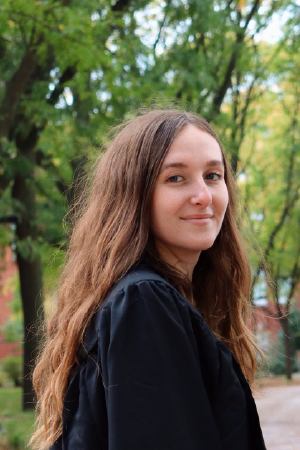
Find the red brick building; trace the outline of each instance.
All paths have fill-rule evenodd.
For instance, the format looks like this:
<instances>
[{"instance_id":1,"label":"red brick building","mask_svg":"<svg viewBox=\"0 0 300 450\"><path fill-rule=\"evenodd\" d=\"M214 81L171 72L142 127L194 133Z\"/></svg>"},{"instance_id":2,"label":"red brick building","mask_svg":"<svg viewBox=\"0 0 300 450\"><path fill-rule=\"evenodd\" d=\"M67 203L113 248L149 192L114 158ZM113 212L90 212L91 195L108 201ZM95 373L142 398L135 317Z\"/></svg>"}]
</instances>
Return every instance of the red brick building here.
<instances>
[{"instance_id":1,"label":"red brick building","mask_svg":"<svg viewBox=\"0 0 300 450\"><path fill-rule=\"evenodd\" d=\"M262 345L266 351L272 343L273 344L278 338L278 333L281 328L276 312L276 308L273 302L270 302L266 300L265 304L255 306L254 311L254 321L253 328L255 329L255 333L259 339L261 345Z\"/></svg>"}]
</instances>

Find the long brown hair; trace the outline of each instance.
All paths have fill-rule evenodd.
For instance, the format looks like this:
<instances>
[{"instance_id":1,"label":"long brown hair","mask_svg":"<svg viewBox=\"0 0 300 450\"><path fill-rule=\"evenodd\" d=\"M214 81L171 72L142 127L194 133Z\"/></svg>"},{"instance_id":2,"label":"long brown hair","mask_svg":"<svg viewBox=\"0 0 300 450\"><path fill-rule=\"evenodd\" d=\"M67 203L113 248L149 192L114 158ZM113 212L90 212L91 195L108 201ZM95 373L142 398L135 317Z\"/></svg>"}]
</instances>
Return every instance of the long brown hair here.
<instances>
[{"instance_id":1,"label":"long brown hair","mask_svg":"<svg viewBox=\"0 0 300 450\"><path fill-rule=\"evenodd\" d=\"M33 382L38 397L37 410L37 429L30 442L34 449L46 449L61 435L63 404L71 369L77 362L76 354L83 338L87 325L103 301L110 288L140 259L148 259L156 269L189 299L193 296L194 303L214 333L228 345L239 362L248 381L252 383L256 367L255 344L245 324L248 315L251 272L248 259L240 237L237 225L235 181L217 136L205 120L192 113L175 110L154 110L142 114L120 126L118 132L105 152L96 163L92 181L85 192L80 212L77 216L70 241L65 267L61 277L58 293L58 305L56 311L49 321L45 346L33 375ZM150 228L150 205L153 188L163 160L170 146L180 130L190 123L212 136L219 142L225 165L225 180L229 195L229 202L221 230L213 246L202 253L194 270L192 286L173 268L164 263L154 249Z\"/></svg>"}]
</instances>

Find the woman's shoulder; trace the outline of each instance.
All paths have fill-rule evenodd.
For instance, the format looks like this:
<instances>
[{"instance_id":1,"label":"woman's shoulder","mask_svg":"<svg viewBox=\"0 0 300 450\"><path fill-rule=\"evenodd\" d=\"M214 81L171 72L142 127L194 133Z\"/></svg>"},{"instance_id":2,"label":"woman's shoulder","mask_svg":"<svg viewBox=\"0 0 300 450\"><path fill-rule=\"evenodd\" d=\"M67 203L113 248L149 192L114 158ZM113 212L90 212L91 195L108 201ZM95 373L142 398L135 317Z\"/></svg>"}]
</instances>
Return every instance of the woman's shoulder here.
<instances>
[{"instance_id":1,"label":"woman's shoulder","mask_svg":"<svg viewBox=\"0 0 300 450\"><path fill-rule=\"evenodd\" d=\"M172 284L167 281L152 268L151 265L144 263L138 263L133 266L127 273L123 275L121 279L116 282L108 294L102 305L106 308L112 306L112 303L115 297L122 297L122 295L126 295L127 290L133 291L134 290L139 291L141 288L154 285L159 287L167 293L170 293L174 295L179 295L179 293Z\"/></svg>"},{"instance_id":2,"label":"woman's shoulder","mask_svg":"<svg viewBox=\"0 0 300 450\"><path fill-rule=\"evenodd\" d=\"M150 265L144 263L140 263L135 265L119 280L115 283L100 305L97 312L88 325L85 335L85 348L89 349L95 345L98 333L104 335L106 331L110 334L111 327L115 326L130 316L140 317L141 320L145 319L145 314L151 315L153 308L159 309L164 316L177 315L182 308L188 308L188 301L183 297L179 293L174 286L157 273Z\"/></svg>"}]
</instances>

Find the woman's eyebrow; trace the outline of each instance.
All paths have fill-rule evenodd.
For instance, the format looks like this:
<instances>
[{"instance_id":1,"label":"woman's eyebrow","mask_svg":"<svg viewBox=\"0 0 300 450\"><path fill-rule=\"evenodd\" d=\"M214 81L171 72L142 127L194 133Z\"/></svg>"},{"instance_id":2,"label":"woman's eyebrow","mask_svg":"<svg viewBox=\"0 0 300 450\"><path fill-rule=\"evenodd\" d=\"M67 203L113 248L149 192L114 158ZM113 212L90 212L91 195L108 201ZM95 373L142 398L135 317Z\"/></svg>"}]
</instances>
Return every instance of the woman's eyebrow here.
<instances>
[{"instance_id":1,"label":"woman's eyebrow","mask_svg":"<svg viewBox=\"0 0 300 450\"><path fill-rule=\"evenodd\" d=\"M188 165L184 163L180 162L171 162L167 164L163 164L163 165L160 172L164 172L166 170L170 168L188 168Z\"/></svg>"},{"instance_id":2,"label":"woman's eyebrow","mask_svg":"<svg viewBox=\"0 0 300 450\"><path fill-rule=\"evenodd\" d=\"M188 165L184 163L180 162L171 162L167 164L163 164L160 171L161 173L170 168L188 168ZM224 162L221 160L209 160L211 161L207 161L206 166L209 167L220 166L224 166Z\"/></svg>"},{"instance_id":3,"label":"woman's eyebrow","mask_svg":"<svg viewBox=\"0 0 300 450\"><path fill-rule=\"evenodd\" d=\"M206 165L208 166L206 167L222 166L224 169L224 161L222 160L211 160L209 161L208 161Z\"/></svg>"}]
</instances>

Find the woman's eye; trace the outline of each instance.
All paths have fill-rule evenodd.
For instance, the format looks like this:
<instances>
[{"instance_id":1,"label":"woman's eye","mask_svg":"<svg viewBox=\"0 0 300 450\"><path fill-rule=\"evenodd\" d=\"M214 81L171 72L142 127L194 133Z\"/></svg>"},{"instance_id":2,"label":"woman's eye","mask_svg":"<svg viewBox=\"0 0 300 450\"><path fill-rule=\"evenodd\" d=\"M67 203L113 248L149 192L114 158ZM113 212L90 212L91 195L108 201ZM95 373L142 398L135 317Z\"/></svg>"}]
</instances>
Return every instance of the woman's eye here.
<instances>
[{"instance_id":1,"label":"woman's eye","mask_svg":"<svg viewBox=\"0 0 300 450\"><path fill-rule=\"evenodd\" d=\"M219 173L210 173L206 175L206 179L213 180L211 181L216 181L220 179L221 179L222 175Z\"/></svg>"},{"instance_id":2,"label":"woman's eye","mask_svg":"<svg viewBox=\"0 0 300 450\"><path fill-rule=\"evenodd\" d=\"M178 175L175 175L170 177L166 180L173 183L179 182L183 180L183 177Z\"/></svg>"}]
</instances>

